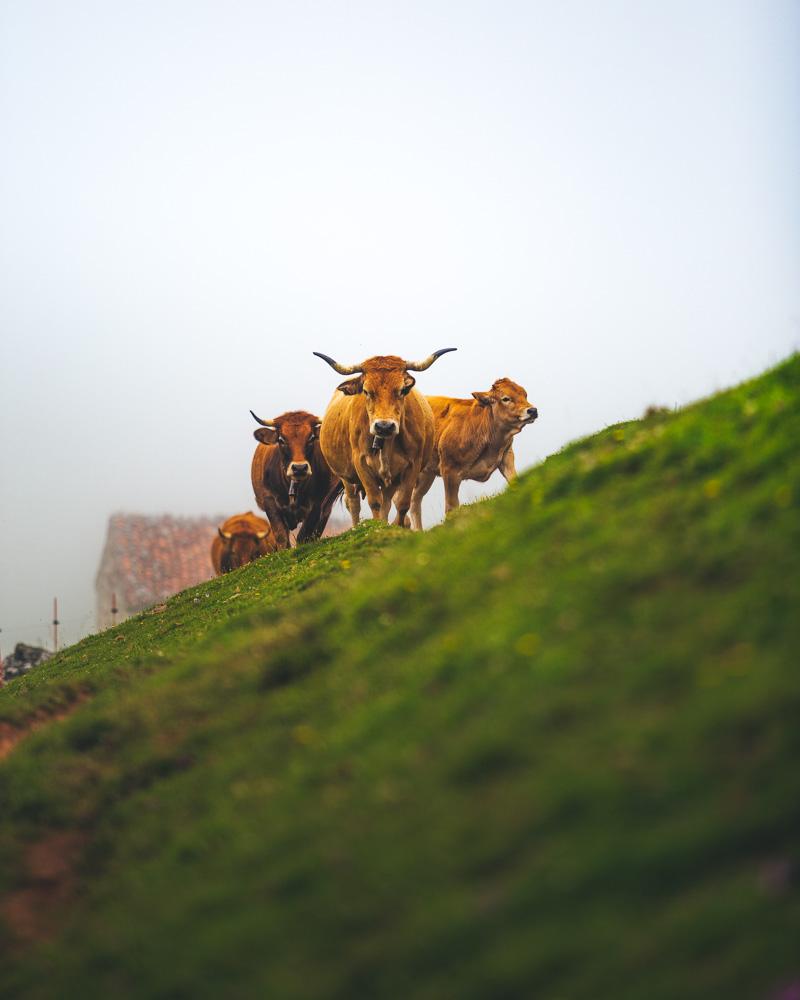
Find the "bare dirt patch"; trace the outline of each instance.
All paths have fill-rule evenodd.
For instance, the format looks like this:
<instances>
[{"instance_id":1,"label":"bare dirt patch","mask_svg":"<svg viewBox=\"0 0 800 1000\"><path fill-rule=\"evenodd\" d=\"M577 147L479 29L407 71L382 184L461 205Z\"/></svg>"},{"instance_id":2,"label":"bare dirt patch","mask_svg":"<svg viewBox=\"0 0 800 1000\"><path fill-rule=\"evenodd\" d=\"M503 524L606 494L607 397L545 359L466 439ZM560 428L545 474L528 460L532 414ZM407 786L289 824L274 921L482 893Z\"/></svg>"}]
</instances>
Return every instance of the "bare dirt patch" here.
<instances>
[{"instance_id":1,"label":"bare dirt patch","mask_svg":"<svg viewBox=\"0 0 800 1000\"><path fill-rule=\"evenodd\" d=\"M48 835L26 848L23 865L23 884L0 900L0 913L15 939L21 944L30 944L45 940L55 931L60 913L74 896L78 886L77 868L87 839L83 834L72 831L60 831Z\"/></svg>"},{"instance_id":2,"label":"bare dirt patch","mask_svg":"<svg viewBox=\"0 0 800 1000\"><path fill-rule=\"evenodd\" d=\"M54 712L41 710L30 717L21 725L17 726L6 722L0 722L0 762L4 759L15 749L17 745L33 733L51 723L60 721L68 717L75 711L88 699L89 694L84 692L68 705Z\"/></svg>"}]
</instances>

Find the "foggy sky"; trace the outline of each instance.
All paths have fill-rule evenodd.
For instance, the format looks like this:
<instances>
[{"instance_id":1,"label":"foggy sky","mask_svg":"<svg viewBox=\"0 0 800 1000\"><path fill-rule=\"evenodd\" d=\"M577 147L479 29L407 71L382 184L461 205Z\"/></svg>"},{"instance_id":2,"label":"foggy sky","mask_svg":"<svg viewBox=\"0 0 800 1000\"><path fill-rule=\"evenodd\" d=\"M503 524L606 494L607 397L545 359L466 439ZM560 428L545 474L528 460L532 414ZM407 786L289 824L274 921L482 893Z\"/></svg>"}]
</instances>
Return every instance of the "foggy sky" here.
<instances>
[{"instance_id":1,"label":"foggy sky","mask_svg":"<svg viewBox=\"0 0 800 1000\"><path fill-rule=\"evenodd\" d=\"M228 514L254 508L248 469L253 448L251 408L266 418L297 407L322 414L339 377L310 353L318 349L349 365L377 352L421 357L440 347L458 347L417 380L421 391L465 396L506 375L524 384L542 416L516 439L519 469L538 461L575 437L640 414L648 404L679 405L757 373L800 345L800 127L798 123L800 6L790 0L511 2L73 3L0 1L0 534L0 649L49 637L51 599L58 594L65 640L94 628L93 582L110 512ZM430 493L428 524L442 515L439 490ZM504 485L497 473L485 489Z\"/></svg>"}]
</instances>

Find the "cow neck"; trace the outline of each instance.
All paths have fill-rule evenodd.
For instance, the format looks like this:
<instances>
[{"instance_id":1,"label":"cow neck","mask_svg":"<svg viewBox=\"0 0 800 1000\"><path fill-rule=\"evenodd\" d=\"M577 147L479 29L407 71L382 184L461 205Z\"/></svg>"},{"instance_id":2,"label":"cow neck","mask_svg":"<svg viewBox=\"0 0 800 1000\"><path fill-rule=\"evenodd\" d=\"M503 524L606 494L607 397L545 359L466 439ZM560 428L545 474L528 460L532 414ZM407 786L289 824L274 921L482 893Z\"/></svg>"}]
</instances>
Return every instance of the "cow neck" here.
<instances>
[{"instance_id":1,"label":"cow neck","mask_svg":"<svg viewBox=\"0 0 800 1000\"><path fill-rule=\"evenodd\" d=\"M506 428L497 421L491 407L483 407L476 402L476 406L482 411L486 409L487 413L481 413L481 423L480 430L476 437L476 442L479 446L478 459L489 453L500 449L511 441L513 434L513 428Z\"/></svg>"},{"instance_id":2,"label":"cow neck","mask_svg":"<svg viewBox=\"0 0 800 1000\"><path fill-rule=\"evenodd\" d=\"M497 421L493 419L492 424L493 424L491 438L492 444L499 446L507 442L512 438L514 433L518 428L512 425L501 424Z\"/></svg>"},{"instance_id":3,"label":"cow neck","mask_svg":"<svg viewBox=\"0 0 800 1000\"><path fill-rule=\"evenodd\" d=\"M502 442L509 442L518 434L519 434L524 427L529 426L527 423L518 423L510 426L504 425L505 429L502 433Z\"/></svg>"},{"instance_id":4,"label":"cow neck","mask_svg":"<svg viewBox=\"0 0 800 1000\"><path fill-rule=\"evenodd\" d=\"M476 401L474 405L478 410L479 421L474 434L474 443L478 445L482 453L487 448L491 446L496 433L496 423L490 407L485 407Z\"/></svg>"}]
</instances>

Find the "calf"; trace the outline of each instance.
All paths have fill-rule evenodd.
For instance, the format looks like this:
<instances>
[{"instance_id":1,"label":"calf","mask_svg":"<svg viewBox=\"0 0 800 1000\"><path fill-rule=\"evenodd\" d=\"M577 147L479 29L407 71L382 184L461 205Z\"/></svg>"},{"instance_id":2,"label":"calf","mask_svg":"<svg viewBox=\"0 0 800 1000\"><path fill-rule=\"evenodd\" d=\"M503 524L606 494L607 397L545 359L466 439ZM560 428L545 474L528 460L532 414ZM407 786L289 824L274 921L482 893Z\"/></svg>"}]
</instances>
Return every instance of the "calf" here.
<instances>
[{"instance_id":1,"label":"calf","mask_svg":"<svg viewBox=\"0 0 800 1000\"><path fill-rule=\"evenodd\" d=\"M507 378L496 380L488 392L473 392L470 400L435 396L427 397L435 419L435 447L430 461L422 471L413 494L411 506L412 526L419 531L422 527L421 502L438 474L444 479L446 513L459 506L459 485L465 479L484 482L498 469L508 482L516 476L512 439L523 428L537 419L539 410L529 402L524 388Z\"/></svg>"}]
</instances>

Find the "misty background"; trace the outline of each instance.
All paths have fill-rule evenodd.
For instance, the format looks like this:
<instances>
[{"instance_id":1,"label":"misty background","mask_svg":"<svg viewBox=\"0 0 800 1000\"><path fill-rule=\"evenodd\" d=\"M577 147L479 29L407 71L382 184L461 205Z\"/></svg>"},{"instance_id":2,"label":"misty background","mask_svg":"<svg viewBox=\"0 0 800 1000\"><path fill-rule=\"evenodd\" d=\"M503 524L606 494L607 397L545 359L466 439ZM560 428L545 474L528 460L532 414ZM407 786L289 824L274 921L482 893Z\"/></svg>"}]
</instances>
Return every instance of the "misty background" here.
<instances>
[{"instance_id":1,"label":"misty background","mask_svg":"<svg viewBox=\"0 0 800 1000\"><path fill-rule=\"evenodd\" d=\"M0 512L0 650L7 655L16 641L49 641L52 597L58 595L64 643L94 629L94 579L110 513L230 514L255 508L249 478L254 410L266 419L294 407L322 414L339 377L310 353L318 349L349 365L378 352L420 358L441 347L458 347L417 380L422 392L465 396L506 375L524 385L541 418L515 439L518 469L536 463L570 440L655 405L677 406L759 372L800 346L800 5L792 0L516 2L70 3L0 1ZM497 473L485 487L462 487L462 500L503 487ZM442 517L441 489L427 501L427 524Z\"/></svg>"}]
</instances>

